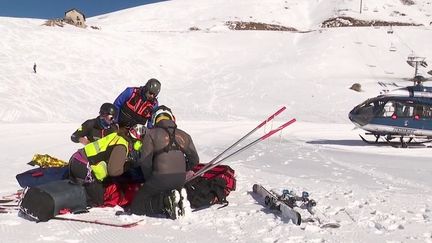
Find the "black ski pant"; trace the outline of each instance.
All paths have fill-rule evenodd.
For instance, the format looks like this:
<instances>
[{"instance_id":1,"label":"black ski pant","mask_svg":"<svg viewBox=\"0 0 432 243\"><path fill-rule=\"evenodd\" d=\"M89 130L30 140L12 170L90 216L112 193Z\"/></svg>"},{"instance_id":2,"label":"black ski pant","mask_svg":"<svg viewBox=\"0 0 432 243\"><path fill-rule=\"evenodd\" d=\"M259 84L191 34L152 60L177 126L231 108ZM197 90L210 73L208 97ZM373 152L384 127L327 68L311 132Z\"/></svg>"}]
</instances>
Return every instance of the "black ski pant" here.
<instances>
[{"instance_id":1,"label":"black ski pant","mask_svg":"<svg viewBox=\"0 0 432 243\"><path fill-rule=\"evenodd\" d=\"M134 214L141 215L147 215L149 216L163 213L164 205L163 201L166 194L172 190L176 189L180 190L183 186L185 182L186 173L177 173L175 174L158 174L154 175L146 181L142 187L138 191L129 208L129 211Z\"/></svg>"},{"instance_id":2,"label":"black ski pant","mask_svg":"<svg viewBox=\"0 0 432 243\"><path fill-rule=\"evenodd\" d=\"M97 206L102 206L104 202L103 195L104 197L104 187L102 183L96 180L92 173L88 169L87 164L79 157L74 155L70 158L69 165L69 170L70 180L71 180L84 186L86 192L87 198L87 202L88 206L96 207ZM91 182L87 182L90 176L94 180Z\"/></svg>"}]
</instances>

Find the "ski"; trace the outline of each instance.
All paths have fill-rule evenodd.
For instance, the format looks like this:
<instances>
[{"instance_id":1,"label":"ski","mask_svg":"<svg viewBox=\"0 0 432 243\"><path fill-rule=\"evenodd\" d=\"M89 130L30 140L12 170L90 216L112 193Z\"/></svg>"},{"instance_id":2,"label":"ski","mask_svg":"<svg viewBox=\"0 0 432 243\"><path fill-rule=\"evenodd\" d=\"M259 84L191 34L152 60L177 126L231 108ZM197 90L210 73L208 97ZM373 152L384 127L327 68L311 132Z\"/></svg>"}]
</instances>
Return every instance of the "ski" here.
<instances>
[{"instance_id":1,"label":"ski","mask_svg":"<svg viewBox=\"0 0 432 243\"><path fill-rule=\"evenodd\" d=\"M328 219L328 217L324 217L325 215L321 213L318 213L318 211L315 207L317 203L315 200L309 198L309 193L305 191L302 192L301 196L297 195L292 191L286 189L282 191L282 195L272 190L271 191L279 200L287 205L291 208L296 208L305 209L310 213L310 217L303 219L302 218L302 222L317 222L320 228L339 228L340 224L336 222L329 222L327 219L325 222L324 218Z\"/></svg>"},{"instance_id":2,"label":"ski","mask_svg":"<svg viewBox=\"0 0 432 243\"><path fill-rule=\"evenodd\" d=\"M17 191L17 192L1 196L0 199L0 207L2 206L9 207L12 205L13 205L17 206L21 198L22 194L22 190L21 189Z\"/></svg>"},{"instance_id":3,"label":"ski","mask_svg":"<svg viewBox=\"0 0 432 243\"><path fill-rule=\"evenodd\" d=\"M10 207L5 206L1 205L3 206L0 206L0 212L1 214L8 213L15 213L19 211L19 207L15 205L14 205Z\"/></svg>"},{"instance_id":4,"label":"ski","mask_svg":"<svg viewBox=\"0 0 432 243\"><path fill-rule=\"evenodd\" d=\"M278 199L277 195L276 195L261 185L257 184L253 184L253 192L260 196L260 197L264 199L264 202L265 206L272 210L276 210L276 211L280 212L282 217L290 220L296 225L300 225L302 221L301 222L301 217L300 213L290 207L282 201Z\"/></svg>"},{"instance_id":5,"label":"ski","mask_svg":"<svg viewBox=\"0 0 432 243\"><path fill-rule=\"evenodd\" d=\"M17 204L2 204L1 206L0 204L0 208L19 208L19 205Z\"/></svg>"},{"instance_id":6,"label":"ski","mask_svg":"<svg viewBox=\"0 0 432 243\"><path fill-rule=\"evenodd\" d=\"M277 196L278 200L282 201L290 207L292 208L297 207L302 209L306 209L310 214L313 214L312 208L316 206L316 204L315 200L309 198L309 193L305 191L303 191L301 196L296 195L294 192L286 189L280 194L272 189L271 191L272 193Z\"/></svg>"},{"instance_id":7,"label":"ski","mask_svg":"<svg viewBox=\"0 0 432 243\"><path fill-rule=\"evenodd\" d=\"M204 174L208 167L209 167L213 164L224 154L230 150L248 137L266 124L270 121L272 120L278 115L283 112L286 108L287 107L283 106L277 111L271 115L263 121L257 126L245 135L230 146L221 153L219 154L209 162L192 176L187 182L190 181L195 178L200 176L200 175Z\"/></svg>"},{"instance_id":8,"label":"ski","mask_svg":"<svg viewBox=\"0 0 432 243\"><path fill-rule=\"evenodd\" d=\"M129 228L137 226L138 224L144 220L145 219L140 219L136 221L131 222L119 223L105 222L101 220L96 220L98 219L92 220L86 219L74 218L58 216L57 216L52 219L58 220L67 221L81 222L84 223L100 225L107 226L125 228Z\"/></svg>"},{"instance_id":9,"label":"ski","mask_svg":"<svg viewBox=\"0 0 432 243\"><path fill-rule=\"evenodd\" d=\"M0 201L0 203L4 203L9 201L7 200L15 201L19 201L21 199L23 191L23 189L19 189L18 191L17 189L17 192L12 193L1 196Z\"/></svg>"},{"instance_id":10,"label":"ski","mask_svg":"<svg viewBox=\"0 0 432 243\"><path fill-rule=\"evenodd\" d=\"M15 199L0 199L0 205L3 204L14 202L18 201Z\"/></svg>"}]
</instances>

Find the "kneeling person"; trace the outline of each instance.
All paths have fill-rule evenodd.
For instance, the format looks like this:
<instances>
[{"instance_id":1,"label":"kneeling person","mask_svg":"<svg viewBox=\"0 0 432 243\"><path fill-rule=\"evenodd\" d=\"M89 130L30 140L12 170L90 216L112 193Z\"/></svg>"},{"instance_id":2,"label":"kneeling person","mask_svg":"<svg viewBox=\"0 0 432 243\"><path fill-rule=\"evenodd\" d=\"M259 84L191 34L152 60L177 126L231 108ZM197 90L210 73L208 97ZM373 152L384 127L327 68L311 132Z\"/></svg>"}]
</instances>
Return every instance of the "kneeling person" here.
<instances>
[{"instance_id":1,"label":"kneeling person","mask_svg":"<svg viewBox=\"0 0 432 243\"><path fill-rule=\"evenodd\" d=\"M120 128L118 132L112 133L92 143L87 144L84 148L80 149L72 155L69 162L70 170L70 177L72 180L84 185L88 196L89 206L99 206L103 205L104 188L102 183L108 176L112 177L122 175L129 167L128 156L133 148L134 142L134 137L129 133L136 134L136 133L133 127L130 131L124 128Z\"/></svg>"},{"instance_id":2,"label":"kneeling person","mask_svg":"<svg viewBox=\"0 0 432 243\"><path fill-rule=\"evenodd\" d=\"M187 173L199 162L199 157L191 137L185 132L177 127L174 116L169 108L165 106L159 106L152 117L152 121L155 127L147 130L147 133L141 138L142 144L140 151L140 156L137 162L141 167L145 180L145 182L138 192L129 209L130 213L141 215L151 215L164 213L169 217L174 219L178 216L176 207L178 203L179 192L184 185ZM186 197L183 192L181 196Z\"/></svg>"}]
</instances>

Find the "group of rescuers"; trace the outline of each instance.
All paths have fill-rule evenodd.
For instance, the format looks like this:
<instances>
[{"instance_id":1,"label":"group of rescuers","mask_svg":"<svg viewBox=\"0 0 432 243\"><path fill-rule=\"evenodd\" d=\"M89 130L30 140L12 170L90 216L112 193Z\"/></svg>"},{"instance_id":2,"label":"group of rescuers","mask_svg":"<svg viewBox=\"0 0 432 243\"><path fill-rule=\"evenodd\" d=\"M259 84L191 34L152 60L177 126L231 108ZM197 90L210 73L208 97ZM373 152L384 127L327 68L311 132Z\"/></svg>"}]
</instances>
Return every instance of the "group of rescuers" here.
<instances>
[{"instance_id":1,"label":"group of rescuers","mask_svg":"<svg viewBox=\"0 0 432 243\"><path fill-rule=\"evenodd\" d=\"M199 157L190 135L177 127L175 117L170 108L158 104L157 97L161 89L161 83L157 79L152 78L142 87L128 87L115 99L114 103L104 103L100 108L99 116L84 122L70 137L73 142L85 145L71 156L69 163L71 179L84 185L91 202L92 206L102 206L104 199L104 180L121 176L126 172L135 170L142 174L144 181L132 201L125 209L125 213L141 215L154 215L163 214L174 219L185 213L177 207L181 206L181 199L186 200L185 189L182 189L186 181L194 174L192 169L199 161Z\"/></svg>"}]
</instances>

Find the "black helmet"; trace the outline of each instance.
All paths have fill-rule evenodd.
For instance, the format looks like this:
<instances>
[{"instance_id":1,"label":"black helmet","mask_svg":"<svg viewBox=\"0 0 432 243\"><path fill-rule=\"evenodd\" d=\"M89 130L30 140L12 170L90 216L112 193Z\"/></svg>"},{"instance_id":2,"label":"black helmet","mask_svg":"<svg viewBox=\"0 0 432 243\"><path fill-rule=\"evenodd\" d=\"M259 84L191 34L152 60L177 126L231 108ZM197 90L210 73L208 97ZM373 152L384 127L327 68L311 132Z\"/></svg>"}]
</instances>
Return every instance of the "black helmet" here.
<instances>
[{"instance_id":1,"label":"black helmet","mask_svg":"<svg viewBox=\"0 0 432 243\"><path fill-rule=\"evenodd\" d=\"M115 106L113 104L109 103L104 103L100 108L100 110L99 114L102 115L109 115L116 116L117 110Z\"/></svg>"},{"instance_id":2,"label":"black helmet","mask_svg":"<svg viewBox=\"0 0 432 243\"><path fill-rule=\"evenodd\" d=\"M153 114L152 117L152 121L153 125L155 125L161 120L171 120L175 122L175 117L172 112L171 109L163 105L160 105Z\"/></svg>"},{"instance_id":3,"label":"black helmet","mask_svg":"<svg viewBox=\"0 0 432 243\"><path fill-rule=\"evenodd\" d=\"M161 89L161 83L157 79L151 78L153 79L148 80L145 86L144 87L145 91L147 92L147 91L154 94L155 96L156 97L159 93Z\"/></svg>"}]
</instances>

